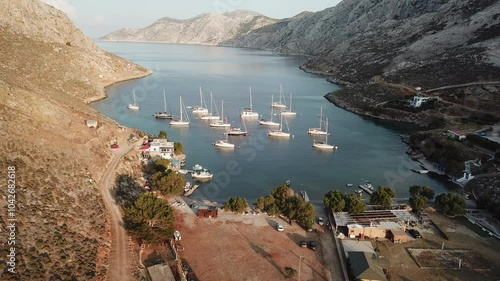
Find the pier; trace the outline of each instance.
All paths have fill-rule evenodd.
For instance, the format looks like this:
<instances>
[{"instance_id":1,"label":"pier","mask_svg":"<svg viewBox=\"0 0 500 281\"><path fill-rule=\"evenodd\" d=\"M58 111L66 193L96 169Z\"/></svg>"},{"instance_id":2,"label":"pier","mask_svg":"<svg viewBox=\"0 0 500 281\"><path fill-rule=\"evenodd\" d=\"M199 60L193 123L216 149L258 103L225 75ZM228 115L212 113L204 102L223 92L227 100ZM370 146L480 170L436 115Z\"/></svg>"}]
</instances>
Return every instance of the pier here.
<instances>
[{"instance_id":1,"label":"pier","mask_svg":"<svg viewBox=\"0 0 500 281\"><path fill-rule=\"evenodd\" d=\"M359 188L365 192L370 195L372 195L373 191L374 190L369 187L372 185L366 184L361 184L357 186L359 187Z\"/></svg>"}]
</instances>

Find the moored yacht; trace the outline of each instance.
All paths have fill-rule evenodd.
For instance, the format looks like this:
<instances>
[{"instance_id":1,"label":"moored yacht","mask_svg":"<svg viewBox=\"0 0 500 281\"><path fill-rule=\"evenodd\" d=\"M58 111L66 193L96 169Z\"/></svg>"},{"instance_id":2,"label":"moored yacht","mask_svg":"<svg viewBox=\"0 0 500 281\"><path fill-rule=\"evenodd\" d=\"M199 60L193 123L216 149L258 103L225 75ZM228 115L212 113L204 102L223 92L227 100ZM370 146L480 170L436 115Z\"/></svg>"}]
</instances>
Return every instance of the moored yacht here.
<instances>
[{"instance_id":1,"label":"moored yacht","mask_svg":"<svg viewBox=\"0 0 500 281\"><path fill-rule=\"evenodd\" d=\"M197 164L193 167L193 169L192 178L197 179L210 179L214 176L213 175L210 170L203 168L201 165Z\"/></svg>"},{"instance_id":2,"label":"moored yacht","mask_svg":"<svg viewBox=\"0 0 500 281\"><path fill-rule=\"evenodd\" d=\"M241 118L258 118L259 116L260 115L256 112L253 112L252 103L252 98L251 87L249 87L249 89L250 103L248 108L243 108L241 114Z\"/></svg>"},{"instance_id":3,"label":"moored yacht","mask_svg":"<svg viewBox=\"0 0 500 281\"><path fill-rule=\"evenodd\" d=\"M208 110L206 107L204 100L203 94L201 88L201 87L199 88L200 94L200 106L193 106L192 109L192 113L195 114L208 114ZM204 106L205 104L205 108Z\"/></svg>"}]
</instances>

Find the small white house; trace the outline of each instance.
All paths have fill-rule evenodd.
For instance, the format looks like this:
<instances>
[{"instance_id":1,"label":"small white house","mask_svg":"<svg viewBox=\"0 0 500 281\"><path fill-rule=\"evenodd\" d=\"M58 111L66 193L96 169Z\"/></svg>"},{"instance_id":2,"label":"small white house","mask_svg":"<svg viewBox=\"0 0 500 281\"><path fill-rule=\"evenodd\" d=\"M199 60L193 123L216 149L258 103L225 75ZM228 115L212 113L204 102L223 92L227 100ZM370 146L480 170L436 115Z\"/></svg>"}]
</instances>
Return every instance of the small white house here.
<instances>
[{"instance_id":1,"label":"small white house","mask_svg":"<svg viewBox=\"0 0 500 281\"><path fill-rule=\"evenodd\" d=\"M460 131L456 130L448 130L447 132L447 136L451 139L462 140L466 138L466 134Z\"/></svg>"},{"instance_id":2,"label":"small white house","mask_svg":"<svg viewBox=\"0 0 500 281\"><path fill-rule=\"evenodd\" d=\"M412 100L409 101L410 106L415 107L413 108L417 108L419 107L424 103L431 99L430 97L416 96L414 96Z\"/></svg>"},{"instance_id":3,"label":"small white house","mask_svg":"<svg viewBox=\"0 0 500 281\"><path fill-rule=\"evenodd\" d=\"M98 124L98 121L96 120L86 120L86 123L87 127L92 128L97 128Z\"/></svg>"},{"instance_id":4,"label":"small white house","mask_svg":"<svg viewBox=\"0 0 500 281\"><path fill-rule=\"evenodd\" d=\"M168 159L172 159L174 154L174 143L170 142L166 139L153 139L148 150L150 156L160 156L161 158Z\"/></svg>"}]
</instances>

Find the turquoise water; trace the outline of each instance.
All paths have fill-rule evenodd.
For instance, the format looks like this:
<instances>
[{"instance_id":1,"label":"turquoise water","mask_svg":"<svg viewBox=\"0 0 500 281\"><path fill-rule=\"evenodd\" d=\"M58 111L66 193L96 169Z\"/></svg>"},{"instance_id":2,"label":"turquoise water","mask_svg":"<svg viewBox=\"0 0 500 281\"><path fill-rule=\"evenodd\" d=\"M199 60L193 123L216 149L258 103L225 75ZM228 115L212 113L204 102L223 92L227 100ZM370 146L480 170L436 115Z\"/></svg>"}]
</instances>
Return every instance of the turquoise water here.
<instances>
[{"instance_id":1,"label":"turquoise water","mask_svg":"<svg viewBox=\"0 0 500 281\"><path fill-rule=\"evenodd\" d=\"M294 190L306 190L312 202L320 202L326 192L332 189L339 189L345 192L352 192L356 187L344 187L348 182L357 185L365 179L376 185L389 185L396 189L398 198L408 197L408 187L415 184L431 185L437 193L449 190L449 185L429 176L412 173L408 170L419 166L405 155L406 147L397 136L412 129L408 126L362 117L338 108L323 98L326 93L337 90L338 86L327 82L323 77L306 73L297 68L305 57L280 56L259 50L189 45L99 42L102 48L153 70L155 74L142 79L120 83L108 89L108 98L92 104L94 108L124 125L155 134L160 130L166 130L170 139L182 142L188 156L186 168L199 164L215 172L212 182L203 184L193 195L214 201L227 199L232 196L242 196L253 202L257 197L269 194L271 189L289 180ZM268 139L267 128L259 126L258 120L245 123L250 135L246 137L229 137L238 147L233 151L221 151L212 146L213 141L224 138L224 130L209 128L208 123L195 118L188 109L191 125L187 128L171 128L167 120L157 120L152 117L152 113L163 110L163 89L166 90L168 108L175 116L179 115L179 95L186 106L199 105L199 87L201 86L208 105L211 90L220 110L220 101L224 99L224 112L235 126L241 126L239 110L249 104L248 86L252 86L253 108L266 119L270 117L271 94L278 98L280 82L282 83L287 103L289 94L293 94L292 107L298 116L287 119L292 138L285 140ZM308 128L318 126L320 106L329 121L330 143L339 147L336 152L318 151L312 148L313 138L306 133ZM137 103L141 109L137 112L129 111L126 107L132 100L132 93L135 89Z\"/></svg>"}]
</instances>

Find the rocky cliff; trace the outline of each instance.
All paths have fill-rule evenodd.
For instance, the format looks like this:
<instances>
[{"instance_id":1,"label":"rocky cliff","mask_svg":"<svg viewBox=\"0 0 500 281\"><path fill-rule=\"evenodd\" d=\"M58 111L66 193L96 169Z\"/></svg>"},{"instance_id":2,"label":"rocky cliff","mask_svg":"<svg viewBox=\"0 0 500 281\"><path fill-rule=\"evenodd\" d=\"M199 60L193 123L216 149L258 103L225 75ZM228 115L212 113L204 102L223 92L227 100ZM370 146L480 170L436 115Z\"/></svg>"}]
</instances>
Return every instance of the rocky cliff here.
<instances>
[{"instance_id":1,"label":"rocky cliff","mask_svg":"<svg viewBox=\"0 0 500 281\"><path fill-rule=\"evenodd\" d=\"M122 29L109 34L99 39L101 40L116 41L144 41L187 44L201 44L216 45L235 36L241 36L247 34L253 30L276 22L276 20L267 17L260 14L248 11L235 11L222 14L217 14L211 13L203 14L187 20L181 20L169 18L163 18L144 28L136 29Z\"/></svg>"},{"instance_id":2,"label":"rocky cliff","mask_svg":"<svg viewBox=\"0 0 500 281\"><path fill-rule=\"evenodd\" d=\"M86 101L104 96L104 86L119 81L149 75L149 70L101 50L75 27L65 14L41 2L32 0L2 0L0 4L0 136L0 165L2 180L6 182L8 166L16 166L16 242L15 246L16 260L15 274L8 273L6 259L10 247L0 247L0 280L102 280L106 278L107 258L111 241L106 226L107 217L102 199L96 186L111 156L109 144L112 139L120 139L132 131L124 128L89 107ZM6 211L4 207L0 222L3 234L7 223ZM1 188L2 207L7 205L7 188ZM98 128L87 128L85 121L91 119L98 121ZM1 235L0 242L5 246L9 235Z\"/></svg>"},{"instance_id":3,"label":"rocky cliff","mask_svg":"<svg viewBox=\"0 0 500 281\"><path fill-rule=\"evenodd\" d=\"M381 77L380 81L407 85L411 88L418 86L426 88L480 81L491 81L500 76L500 2L495 0L388 0L384 1L364 0L344 0L336 6L319 12L284 20L253 31L246 35L237 36L220 44L227 46L260 48L286 54L305 54L313 56L301 66L305 69L330 75L332 81L350 82L353 93L358 91L357 85L370 82L376 76ZM344 99L341 103L348 107L349 101ZM336 95L328 95L329 99L334 100Z\"/></svg>"}]
</instances>

